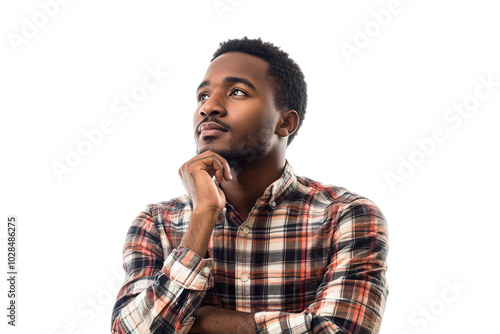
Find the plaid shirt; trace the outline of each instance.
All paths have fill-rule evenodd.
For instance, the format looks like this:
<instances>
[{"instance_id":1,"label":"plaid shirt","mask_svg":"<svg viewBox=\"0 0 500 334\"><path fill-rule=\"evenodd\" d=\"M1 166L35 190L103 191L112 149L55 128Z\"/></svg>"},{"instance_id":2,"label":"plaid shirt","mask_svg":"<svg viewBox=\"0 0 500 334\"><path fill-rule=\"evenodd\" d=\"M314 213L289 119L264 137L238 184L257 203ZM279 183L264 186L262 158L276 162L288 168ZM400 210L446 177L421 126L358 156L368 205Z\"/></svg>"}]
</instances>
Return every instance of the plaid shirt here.
<instances>
[{"instance_id":1,"label":"plaid shirt","mask_svg":"<svg viewBox=\"0 0 500 334\"><path fill-rule=\"evenodd\" d=\"M123 255L126 279L118 294L112 317L112 333L189 333L200 305L211 305L239 311L255 313L256 333L378 333L388 292L385 276L388 245L387 227L383 214L371 201L339 187L327 186L307 178L295 176L287 160L282 176L268 187L256 203L246 222L228 202L219 217L212 235L206 257L202 258L192 251L179 245L189 223L193 203L186 195L169 201L150 205L133 221L126 238Z\"/></svg>"}]
</instances>

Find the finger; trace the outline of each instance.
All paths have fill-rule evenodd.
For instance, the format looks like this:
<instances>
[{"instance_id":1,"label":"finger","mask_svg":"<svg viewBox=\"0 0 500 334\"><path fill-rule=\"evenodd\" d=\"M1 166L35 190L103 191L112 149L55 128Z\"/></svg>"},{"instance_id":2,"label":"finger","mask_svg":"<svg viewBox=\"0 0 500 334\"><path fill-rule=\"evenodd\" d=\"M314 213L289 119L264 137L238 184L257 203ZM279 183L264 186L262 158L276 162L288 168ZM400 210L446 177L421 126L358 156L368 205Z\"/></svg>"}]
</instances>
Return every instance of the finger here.
<instances>
[{"instance_id":1,"label":"finger","mask_svg":"<svg viewBox=\"0 0 500 334\"><path fill-rule=\"evenodd\" d=\"M224 174L224 166L222 163L215 154L206 157L200 161L204 164L207 171L213 171L214 174L217 180L217 181L222 182L224 178L223 176Z\"/></svg>"},{"instance_id":2,"label":"finger","mask_svg":"<svg viewBox=\"0 0 500 334\"><path fill-rule=\"evenodd\" d=\"M199 161L203 163L208 168L212 167L215 171L216 177L219 182L223 182L225 180L229 181L233 178L230 172L230 168L227 160L218 154L211 151L207 151L199 156Z\"/></svg>"},{"instance_id":3,"label":"finger","mask_svg":"<svg viewBox=\"0 0 500 334\"><path fill-rule=\"evenodd\" d=\"M224 174L223 170L217 170L216 173L216 177L217 181L222 182L223 182L224 179L223 172Z\"/></svg>"},{"instance_id":4,"label":"finger","mask_svg":"<svg viewBox=\"0 0 500 334\"><path fill-rule=\"evenodd\" d=\"M219 154L210 150L203 153L205 153L210 152L207 154L212 155L223 165L223 178L227 181L233 180L232 179L231 169L228 162L228 161ZM218 180L221 182L222 182L222 180Z\"/></svg>"},{"instance_id":5,"label":"finger","mask_svg":"<svg viewBox=\"0 0 500 334\"><path fill-rule=\"evenodd\" d=\"M224 169L226 177L224 178L228 181L232 180L232 176L230 167L228 162L224 159L224 163L225 167Z\"/></svg>"}]
</instances>

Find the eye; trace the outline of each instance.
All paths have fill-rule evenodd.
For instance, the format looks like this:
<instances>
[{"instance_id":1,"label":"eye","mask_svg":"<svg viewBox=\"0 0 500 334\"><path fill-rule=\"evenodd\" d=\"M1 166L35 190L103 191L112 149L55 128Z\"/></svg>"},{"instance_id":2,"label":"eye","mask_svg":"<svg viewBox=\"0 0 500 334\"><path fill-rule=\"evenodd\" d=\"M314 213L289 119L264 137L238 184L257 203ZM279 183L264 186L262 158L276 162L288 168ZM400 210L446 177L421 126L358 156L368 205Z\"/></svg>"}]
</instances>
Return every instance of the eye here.
<instances>
[{"instance_id":1,"label":"eye","mask_svg":"<svg viewBox=\"0 0 500 334\"><path fill-rule=\"evenodd\" d=\"M199 102L203 100L205 100L209 98L208 94L204 93L201 93L197 95L197 101L199 101Z\"/></svg>"},{"instance_id":2,"label":"eye","mask_svg":"<svg viewBox=\"0 0 500 334\"><path fill-rule=\"evenodd\" d=\"M230 94L230 95L239 96L247 96L247 94L242 90L237 88L233 90L232 90Z\"/></svg>"}]
</instances>

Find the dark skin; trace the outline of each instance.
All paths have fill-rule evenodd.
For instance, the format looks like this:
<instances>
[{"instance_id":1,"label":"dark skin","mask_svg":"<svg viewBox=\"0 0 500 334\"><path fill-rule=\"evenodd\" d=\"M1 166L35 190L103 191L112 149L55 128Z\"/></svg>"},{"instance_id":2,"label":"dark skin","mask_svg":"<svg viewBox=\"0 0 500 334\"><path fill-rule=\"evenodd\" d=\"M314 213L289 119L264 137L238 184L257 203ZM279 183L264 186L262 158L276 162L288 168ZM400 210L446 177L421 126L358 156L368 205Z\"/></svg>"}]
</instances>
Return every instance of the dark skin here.
<instances>
[{"instance_id":1,"label":"dark skin","mask_svg":"<svg viewBox=\"0 0 500 334\"><path fill-rule=\"evenodd\" d=\"M267 74L268 64L264 60L244 53L230 52L220 56L211 63L197 92L199 103L193 119L197 149L200 153L184 164L178 171L184 186L193 202L193 210L187 231L180 243L204 258L206 254L210 238L219 215L227 202L231 203L242 219L246 220L257 200L269 185L278 179L284 171L285 159L288 138L298 127L298 116L294 110L277 110L274 104L274 87ZM210 306L205 306L200 308L190 333L255 333L255 324L253 314L218 308ZM237 168L230 168L229 163L221 154L231 150L251 152L260 151L260 155L250 162L239 163ZM212 181L214 176L220 183L220 188ZM201 123L205 128L198 128Z\"/></svg>"}]
</instances>

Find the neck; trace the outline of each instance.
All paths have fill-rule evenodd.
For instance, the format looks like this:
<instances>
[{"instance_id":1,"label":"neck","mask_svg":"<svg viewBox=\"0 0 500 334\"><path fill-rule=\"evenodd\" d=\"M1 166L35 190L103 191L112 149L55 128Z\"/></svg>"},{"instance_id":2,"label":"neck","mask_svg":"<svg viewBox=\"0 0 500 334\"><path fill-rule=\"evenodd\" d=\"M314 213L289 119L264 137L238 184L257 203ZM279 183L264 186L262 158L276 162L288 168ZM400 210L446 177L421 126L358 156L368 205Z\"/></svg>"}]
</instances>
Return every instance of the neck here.
<instances>
[{"instance_id":1,"label":"neck","mask_svg":"<svg viewBox=\"0 0 500 334\"><path fill-rule=\"evenodd\" d=\"M285 166L285 159L284 155L276 154L271 154L266 157L254 161L231 171L233 178L231 181L225 181L221 183L221 187L225 194L227 200L245 220L259 197L261 197L268 186L281 177Z\"/></svg>"}]
</instances>

